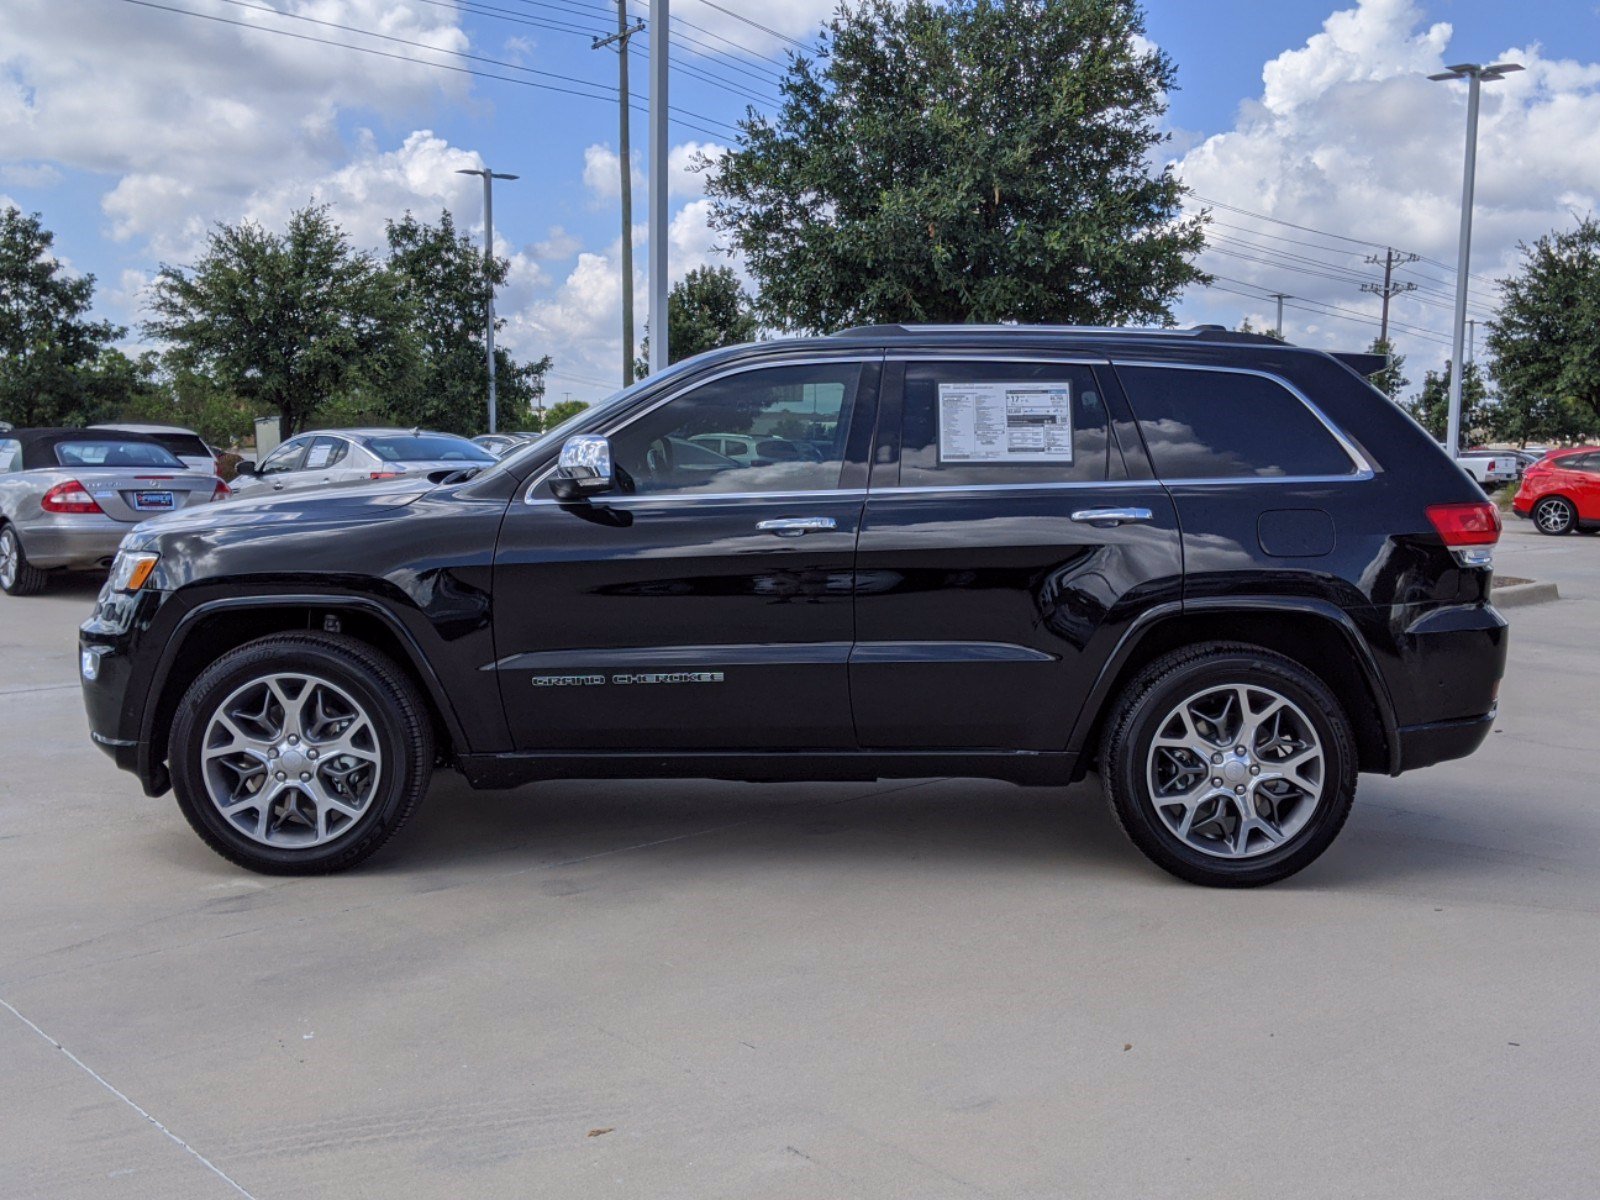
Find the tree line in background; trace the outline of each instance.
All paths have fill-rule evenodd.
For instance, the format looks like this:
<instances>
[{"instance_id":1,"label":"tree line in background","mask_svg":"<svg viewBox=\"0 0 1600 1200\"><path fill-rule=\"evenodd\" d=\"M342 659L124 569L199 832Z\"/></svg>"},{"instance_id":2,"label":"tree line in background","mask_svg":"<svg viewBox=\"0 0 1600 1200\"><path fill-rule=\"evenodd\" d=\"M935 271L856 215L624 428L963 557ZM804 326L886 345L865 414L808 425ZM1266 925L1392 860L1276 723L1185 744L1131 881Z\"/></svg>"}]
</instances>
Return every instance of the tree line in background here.
<instances>
[{"instance_id":1,"label":"tree line in background","mask_svg":"<svg viewBox=\"0 0 1600 1200\"><path fill-rule=\"evenodd\" d=\"M125 327L90 319L94 276L69 277L52 254L53 238L38 216L0 210L0 346L0 418L17 425L73 425L112 419L187 425L221 446L249 436L256 416L279 415L283 437L313 426L370 424L420 426L466 434L482 433L486 409L485 294L489 282L503 283L510 266L502 257L485 260L444 211L433 225L408 214L388 224L384 257L357 250L324 207L310 206L293 214L281 234L250 222L216 226L193 267L163 266L149 291L143 333L163 347L132 359L114 345L129 333ZM505 428L533 427L550 359L522 364L496 347L498 401Z\"/></svg>"},{"instance_id":2,"label":"tree line in background","mask_svg":"<svg viewBox=\"0 0 1600 1200\"><path fill-rule=\"evenodd\" d=\"M1149 47L1138 0L868 0L841 6L825 30L826 54L791 59L776 115L747 114L738 146L716 162L702 160L714 226L749 268L751 292L728 267L696 268L669 292L670 360L781 331L828 333L853 324L928 322L1173 323L1173 306L1186 286L1209 281L1194 263L1205 244L1205 217L1183 217L1184 187L1168 168L1150 169L1167 137L1159 127L1177 71L1168 56ZM136 417L190 425L223 442L247 432L252 417L276 410L287 435L313 423L422 425L468 433L482 429L485 387L482 310L486 287L506 280L507 260L483 257L444 214L432 225L409 214L389 223L382 257L355 249L324 207L297 211L281 234L248 223L217 227L193 267L164 266L152 287L144 333L164 348L132 360L115 348L127 330L89 317L93 277L67 278L37 217L0 213L0 419L30 423ZM1471 439L1546 442L1600 434L1600 228L1590 219L1524 246L1521 270L1501 284L1500 313L1488 326L1488 363L1466 366L1464 427ZM503 427L529 428L560 415L540 406L549 359L522 364L496 350ZM1391 359L1373 382L1441 436L1450 371L1428 371L1415 394L1391 345L1371 346Z\"/></svg>"}]
</instances>

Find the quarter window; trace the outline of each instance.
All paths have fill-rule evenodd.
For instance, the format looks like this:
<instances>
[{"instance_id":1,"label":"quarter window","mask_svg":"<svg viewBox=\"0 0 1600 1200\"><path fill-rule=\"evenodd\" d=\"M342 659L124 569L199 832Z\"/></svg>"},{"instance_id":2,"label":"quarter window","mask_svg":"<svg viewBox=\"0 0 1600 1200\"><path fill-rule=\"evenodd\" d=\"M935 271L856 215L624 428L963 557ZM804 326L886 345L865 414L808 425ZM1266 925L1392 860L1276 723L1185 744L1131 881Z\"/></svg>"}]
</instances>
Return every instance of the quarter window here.
<instances>
[{"instance_id":1,"label":"quarter window","mask_svg":"<svg viewBox=\"0 0 1600 1200\"><path fill-rule=\"evenodd\" d=\"M1106 479L1109 442L1106 410L1092 368L1069 363L908 362L903 385L900 486L958 486L1099 481Z\"/></svg>"},{"instance_id":2,"label":"quarter window","mask_svg":"<svg viewBox=\"0 0 1600 1200\"><path fill-rule=\"evenodd\" d=\"M1350 456L1306 404L1279 383L1265 376L1236 372L1119 365L1118 371L1158 476L1166 480L1350 476L1358 469Z\"/></svg>"},{"instance_id":3,"label":"quarter window","mask_svg":"<svg viewBox=\"0 0 1600 1200\"><path fill-rule=\"evenodd\" d=\"M860 370L856 363L820 363L811 365L767 368L740 372L707 382L642 415L611 438L613 462L622 488L643 495L756 493L829 490L838 486Z\"/></svg>"}]
</instances>

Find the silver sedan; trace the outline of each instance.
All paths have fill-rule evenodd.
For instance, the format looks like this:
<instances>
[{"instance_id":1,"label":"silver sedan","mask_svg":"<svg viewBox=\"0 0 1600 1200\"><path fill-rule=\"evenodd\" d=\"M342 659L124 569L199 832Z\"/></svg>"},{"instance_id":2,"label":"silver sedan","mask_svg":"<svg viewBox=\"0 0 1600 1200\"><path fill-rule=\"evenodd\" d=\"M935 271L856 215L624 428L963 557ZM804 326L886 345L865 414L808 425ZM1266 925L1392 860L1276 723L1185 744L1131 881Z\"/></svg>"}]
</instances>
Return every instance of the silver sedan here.
<instances>
[{"instance_id":1,"label":"silver sedan","mask_svg":"<svg viewBox=\"0 0 1600 1200\"><path fill-rule=\"evenodd\" d=\"M381 429L351 429L305 433L285 441L259 463L240 463L233 485L234 494L244 497L402 477L422 477L435 482L458 470L494 465L496 457L469 440L452 434L415 430Z\"/></svg>"},{"instance_id":2,"label":"silver sedan","mask_svg":"<svg viewBox=\"0 0 1600 1200\"><path fill-rule=\"evenodd\" d=\"M11 595L29 595L43 588L49 570L104 568L114 556L122 537L139 521L160 514L211 502L227 496L227 486L211 473L190 469L152 438L140 434L76 429L31 429L0 432L0 589Z\"/></svg>"}]
</instances>

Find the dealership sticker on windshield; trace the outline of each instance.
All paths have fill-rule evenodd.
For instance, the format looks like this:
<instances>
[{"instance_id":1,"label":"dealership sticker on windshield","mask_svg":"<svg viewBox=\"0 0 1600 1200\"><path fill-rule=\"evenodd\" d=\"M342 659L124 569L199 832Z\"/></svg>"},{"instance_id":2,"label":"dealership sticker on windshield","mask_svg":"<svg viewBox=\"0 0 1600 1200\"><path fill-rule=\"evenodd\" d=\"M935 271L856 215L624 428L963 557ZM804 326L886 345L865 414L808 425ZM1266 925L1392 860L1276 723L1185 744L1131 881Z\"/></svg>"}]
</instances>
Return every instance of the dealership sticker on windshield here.
<instances>
[{"instance_id":1,"label":"dealership sticker on windshield","mask_svg":"<svg viewBox=\"0 0 1600 1200\"><path fill-rule=\"evenodd\" d=\"M1031 383L972 383L939 383L939 461L953 463L1073 463L1073 443L1070 386L1067 382Z\"/></svg>"}]
</instances>

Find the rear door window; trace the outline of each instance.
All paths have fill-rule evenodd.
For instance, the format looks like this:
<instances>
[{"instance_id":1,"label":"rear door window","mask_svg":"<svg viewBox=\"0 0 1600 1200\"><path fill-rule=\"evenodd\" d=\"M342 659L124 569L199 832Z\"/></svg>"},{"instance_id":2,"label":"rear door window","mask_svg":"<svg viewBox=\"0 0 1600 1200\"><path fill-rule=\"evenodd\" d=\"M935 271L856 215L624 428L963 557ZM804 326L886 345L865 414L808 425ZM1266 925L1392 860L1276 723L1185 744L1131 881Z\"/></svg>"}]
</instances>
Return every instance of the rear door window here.
<instances>
[{"instance_id":1,"label":"rear door window","mask_svg":"<svg viewBox=\"0 0 1600 1200\"><path fill-rule=\"evenodd\" d=\"M1107 478L1109 443L1107 411L1092 366L1045 362L934 361L906 363L902 396L899 485L903 487L1020 485L1102 481Z\"/></svg>"},{"instance_id":2,"label":"rear door window","mask_svg":"<svg viewBox=\"0 0 1600 1200\"><path fill-rule=\"evenodd\" d=\"M1330 430L1301 399L1276 380L1258 374L1211 369L1118 365L1117 370L1159 478L1170 480L1321 477L1353 476L1358 467Z\"/></svg>"}]
</instances>

